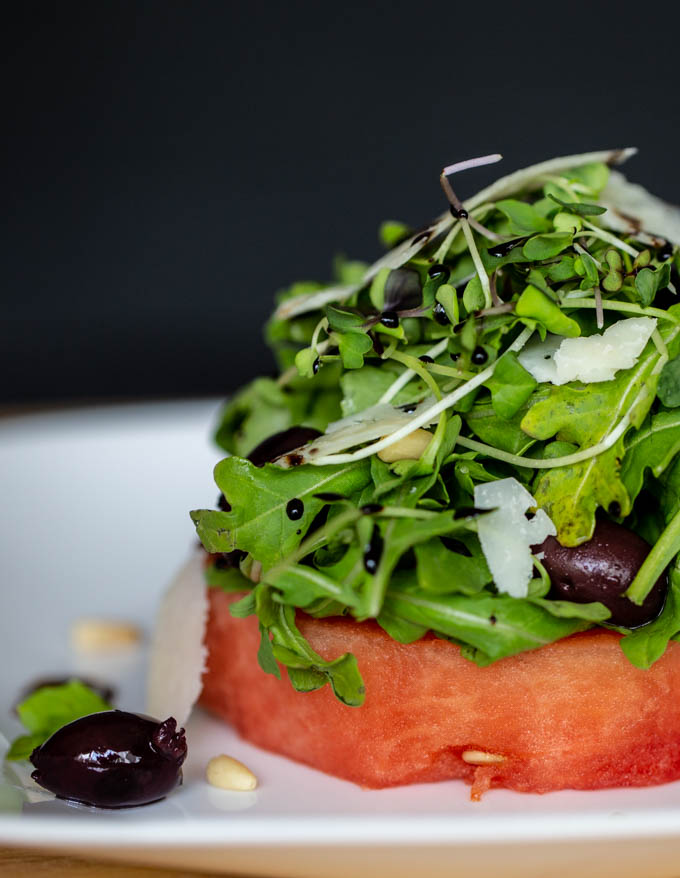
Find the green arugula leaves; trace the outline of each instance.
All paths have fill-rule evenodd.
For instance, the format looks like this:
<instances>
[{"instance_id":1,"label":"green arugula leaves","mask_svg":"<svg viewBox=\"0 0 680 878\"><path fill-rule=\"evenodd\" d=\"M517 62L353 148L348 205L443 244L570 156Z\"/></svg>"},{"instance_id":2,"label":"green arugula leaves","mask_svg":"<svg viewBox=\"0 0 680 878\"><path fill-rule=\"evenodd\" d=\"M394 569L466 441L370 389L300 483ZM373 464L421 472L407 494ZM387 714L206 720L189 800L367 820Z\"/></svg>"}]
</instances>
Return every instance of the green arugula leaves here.
<instances>
[{"instance_id":1,"label":"green arugula leaves","mask_svg":"<svg viewBox=\"0 0 680 878\"><path fill-rule=\"evenodd\" d=\"M591 538L598 516L608 516L664 549L660 564L673 555L680 503L680 308L668 305L680 256L654 238L618 236L598 198L610 175L606 164L592 163L536 180L503 198L471 208L467 227L455 218L416 248L419 235L400 223L385 223L380 234L391 251L370 269L344 259L335 266L337 289L306 282L280 294L280 302L301 301L304 307L278 311L266 329L282 374L253 381L224 406L216 440L231 456L217 465L214 478L230 509L192 512L199 537L210 553L240 552L240 568L208 565L208 585L244 595L231 609L235 616L257 615L261 638L258 660L265 670L278 675L284 666L294 688L307 692L328 684L344 703L358 707L365 697L359 668L350 653L329 660L317 654L304 637L305 616L374 619L396 640L409 644L431 632L458 645L465 657L481 665L547 644L589 627L609 624L610 612L601 602L580 603L552 598L550 578L537 559L526 598L510 597L493 578L476 532L482 513L473 506L478 486L510 477L528 489L553 522L563 546L576 546ZM595 383L552 384L550 364L519 360L518 353L531 333L546 341L545 360L557 359L560 340L592 335L629 316L657 319L656 330L633 366ZM621 648L636 666L649 667L680 632L680 581L674 561L669 596L660 618L624 636ZM336 435L308 454L290 456L288 469L271 463L258 468L244 458L265 438L299 424ZM401 438L383 459L371 444L400 429ZM404 412L417 419L419 451L407 432Z\"/></svg>"},{"instance_id":2,"label":"green arugula leaves","mask_svg":"<svg viewBox=\"0 0 680 878\"><path fill-rule=\"evenodd\" d=\"M7 760L21 760L28 759L35 748L39 746L56 731L65 725L83 716L113 709L98 694L77 679L73 679L61 685L41 687L24 699L17 707L17 712L21 721L30 734L17 737L13 742L6 756Z\"/></svg>"},{"instance_id":3,"label":"green arugula leaves","mask_svg":"<svg viewBox=\"0 0 680 878\"><path fill-rule=\"evenodd\" d=\"M249 553L267 568L279 562L296 548L325 503L315 495L326 492L348 495L359 493L370 479L368 461L362 461L352 464L325 467L321 470L308 465L285 469L269 463L260 468L241 458L232 457L219 462L215 469L215 480L231 506L230 512L217 512L210 510L198 510L190 513L201 539L209 552L230 552L238 548ZM300 516L290 514L290 505L295 499L303 505Z\"/></svg>"}]
</instances>

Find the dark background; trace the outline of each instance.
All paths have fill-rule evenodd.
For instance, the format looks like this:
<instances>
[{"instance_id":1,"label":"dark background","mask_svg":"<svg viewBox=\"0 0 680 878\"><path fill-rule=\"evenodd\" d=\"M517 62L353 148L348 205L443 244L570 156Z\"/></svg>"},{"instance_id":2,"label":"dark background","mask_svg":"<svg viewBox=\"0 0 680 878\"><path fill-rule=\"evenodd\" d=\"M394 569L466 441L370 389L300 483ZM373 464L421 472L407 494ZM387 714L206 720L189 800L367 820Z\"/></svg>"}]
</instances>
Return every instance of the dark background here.
<instances>
[{"instance_id":1,"label":"dark background","mask_svg":"<svg viewBox=\"0 0 680 878\"><path fill-rule=\"evenodd\" d=\"M259 334L276 290L300 278L328 279L334 253L370 260L381 252L375 232L382 218L395 218L419 225L444 208L437 176L443 163L500 150L504 164L471 174L457 186L463 197L500 174L553 155L633 144L642 151L628 166L628 174L670 200L680 202L677 4L638 6L634 15L618 4L558 4L249 2L63 2L23 2L3 24L3 114L8 133L4 180L5 224L1 240L0 395L4 402L226 393L271 364Z\"/></svg>"}]
</instances>

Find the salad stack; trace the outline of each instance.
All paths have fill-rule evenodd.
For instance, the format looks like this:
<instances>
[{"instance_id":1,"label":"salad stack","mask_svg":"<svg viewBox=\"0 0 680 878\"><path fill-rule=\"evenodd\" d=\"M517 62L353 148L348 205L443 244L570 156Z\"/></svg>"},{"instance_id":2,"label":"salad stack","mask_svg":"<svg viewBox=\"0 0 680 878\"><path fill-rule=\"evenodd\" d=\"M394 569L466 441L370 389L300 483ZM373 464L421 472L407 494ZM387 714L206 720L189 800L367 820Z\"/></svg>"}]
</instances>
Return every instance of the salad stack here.
<instances>
[{"instance_id":1,"label":"salad stack","mask_svg":"<svg viewBox=\"0 0 680 878\"><path fill-rule=\"evenodd\" d=\"M680 257L680 214L610 169L634 152L623 150L556 159L507 176L463 203L455 194L456 172L501 158L490 156L445 168L440 178L449 209L422 230L387 221L379 232L388 253L371 266L338 259L332 285L304 282L281 293L265 334L280 368L277 377L258 377L229 401L222 411L216 439L228 455L215 469L220 508L191 513L209 558L207 586L242 594L230 612L259 619L261 667L277 676L283 664L295 689L308 692L329 683L340 701L358 707L366 695L359 666L350 652L328 661L314 651L298 630L295 613L375 621L395 640L406 644L432 634L457 644L466 658L482 666L596 626L617 629L624 654L636 667L649 667L680 632L680 572L675 565L680 546ZM560 582L548 564L553 553L603 545L602 528L615 535L611 556L616 565L616 544L644 540L651 550L620 596L633 612L624 614L597 583Z\"/></svg>"}]
</instances>

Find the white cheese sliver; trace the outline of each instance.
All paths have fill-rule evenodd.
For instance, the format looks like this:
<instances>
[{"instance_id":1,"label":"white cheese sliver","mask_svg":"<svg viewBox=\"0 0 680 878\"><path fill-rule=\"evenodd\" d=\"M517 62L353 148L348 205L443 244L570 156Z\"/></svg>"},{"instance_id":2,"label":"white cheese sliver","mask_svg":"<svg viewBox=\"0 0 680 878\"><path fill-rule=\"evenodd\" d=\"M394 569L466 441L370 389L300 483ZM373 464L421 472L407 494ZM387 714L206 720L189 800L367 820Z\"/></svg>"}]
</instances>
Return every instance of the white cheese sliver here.
<instances>
[{"instance_id":1,"label":"white cheese sliver","mask_svg":"<svg viewBox=\"0 0 680 878\"><path fill-rule=\"evenodd\" d=\"M207 591L203 571L205 554L200 550L195 552L178 572L163 598L158 613L151 649L149 674L147 684L147 711L150 716L163 720L173 715L179 726L184 724L200 694L202 675L205 668L206 648L203 643L208 611Z\"/></svg>"},{"instance_id":2,"label":"white cheese sliver","mask_svg":"<svg viewBox=\"0 0 680 878\"><path fill-rule=\"evenodd\" d=\"M545 342L529 345L519 354L519 362L538 381L560 385L573 381L596 383L613 379L619 370L632 368L635 364L656 327L656 319L645 317L636 317L619 320L602 333L585 337L560 339L556 336L548 336Z\"/></svg>"},{"instance_id":3,"label":"white cheese sliver","mask_svg":"<svg viewBox=\"0 0 680 878\"><path fill-rule=\"evenodd\" d=\"M532 574L531 546L542 543L547 536L556 534L555 526L543 509L538 509L532 519L528 520L524 513L536 505L536 500L514 477L475 486L474 503L477 508L495 510L480 518L478 525L478 534L483 552L498 591L519 598L526 597Z\"/></svg>"},{"instance_id":4,"label":"white cheese sliver","mask_svg":"<svg viewBox=\"0 0 680 878\"><path fill-rule=\"evenodd\" d=\"M538 341L530 342L518 355L519 363L540 383L557 383L557 368L554 357L564 338L556 335L548 334L544 342Z\"/></svg>"}]
</instances>

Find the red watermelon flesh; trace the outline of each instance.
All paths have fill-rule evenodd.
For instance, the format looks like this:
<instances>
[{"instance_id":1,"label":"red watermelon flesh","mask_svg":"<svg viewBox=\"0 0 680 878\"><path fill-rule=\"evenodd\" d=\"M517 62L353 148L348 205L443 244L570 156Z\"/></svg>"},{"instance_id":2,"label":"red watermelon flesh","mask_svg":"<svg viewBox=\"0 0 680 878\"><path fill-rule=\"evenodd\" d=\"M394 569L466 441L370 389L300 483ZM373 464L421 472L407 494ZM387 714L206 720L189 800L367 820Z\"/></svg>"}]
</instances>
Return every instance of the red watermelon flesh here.
<instances>
[{"instance_id":1,"label":"red watermelon flesh","mask_svg":"<svg viewBox=\"0 0 680 878\"><path fill-rule=\"evenodd\" d=\"M680 644L673 642L663 657L649 670L635 669L621 653L618 634L601 629L581 633L540 649L498 661L482 669L462 657L457 646L431 636L407 646L397 643L372 622L359 623L345 618L317 620L298 613L298 628L318 653L328 660L348 651L355 654L367 689L365 705L354 709L338 702L329 687L307 694L294 692L283 669L281 681L261 670L255 657L260 642L256 618L232 619L228 607L237 598L212 587L206 640L209 656L200 703L230 723L250 742L366 788L375 788L460 778L472 785L473 799L491 786L538 793L566 788L581 789L652 785L680 779ZM504 761L481 766L466 763L461 755L466 751L480 751L504 757Z\"/></svg>"}]
</instances>

